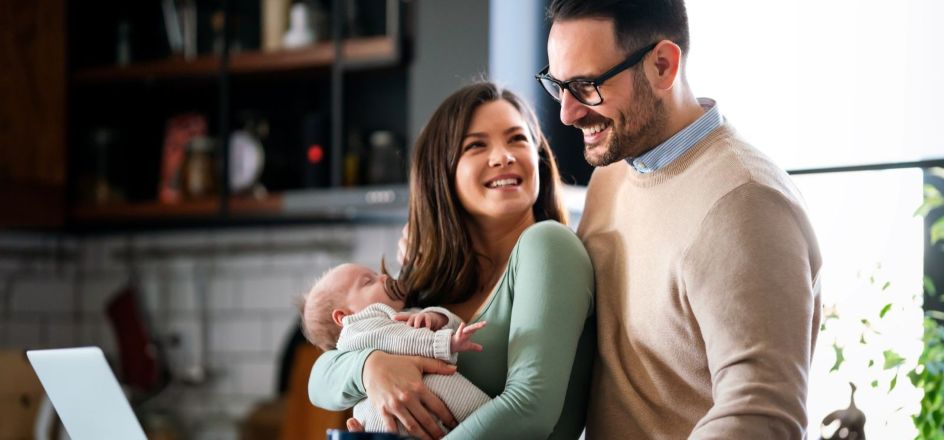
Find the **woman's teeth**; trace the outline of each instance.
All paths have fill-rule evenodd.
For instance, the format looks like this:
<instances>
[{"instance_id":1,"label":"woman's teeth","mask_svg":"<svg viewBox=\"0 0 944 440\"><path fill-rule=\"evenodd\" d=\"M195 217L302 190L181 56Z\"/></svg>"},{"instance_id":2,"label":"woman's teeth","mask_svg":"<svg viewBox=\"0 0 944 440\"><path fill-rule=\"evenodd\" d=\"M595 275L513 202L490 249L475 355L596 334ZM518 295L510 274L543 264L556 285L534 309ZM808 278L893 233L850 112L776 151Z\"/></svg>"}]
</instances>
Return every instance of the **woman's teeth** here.
<instances>
[{"instance_id":1,"label":"woman's teeth","mask_svg":"<svg viewBox=\"0 0 944 440\"><path fill-rule=\"evenodd\" d=\"M490 182L488 185L489 188L496 188L508 186L517 185L518 183L517 179L513 179L509 178L510 179L501 179Z\"/></svg>"}]
</instances>

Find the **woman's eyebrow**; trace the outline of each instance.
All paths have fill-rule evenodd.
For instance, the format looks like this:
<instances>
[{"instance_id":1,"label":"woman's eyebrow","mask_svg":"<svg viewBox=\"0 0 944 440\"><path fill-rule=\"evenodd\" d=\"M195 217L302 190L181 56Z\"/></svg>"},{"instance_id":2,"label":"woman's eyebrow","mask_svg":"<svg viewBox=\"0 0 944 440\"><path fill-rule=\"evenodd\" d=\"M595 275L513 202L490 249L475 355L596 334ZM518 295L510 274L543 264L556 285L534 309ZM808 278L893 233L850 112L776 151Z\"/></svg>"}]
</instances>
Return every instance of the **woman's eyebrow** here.
<instances>
[{"instance_id":1,"label":"woman's eyebrow","mask_svg":"<svg viewBox=\"0 0 944 440\"><path fill-rule=\"evenodd\" d=\"M473 133L469 133L464 136L463 137L463 141L465 138L472 137L482 138L486 138L489 136L485 133L479 132L475 132Z\"/></svg>"}]
</instances>

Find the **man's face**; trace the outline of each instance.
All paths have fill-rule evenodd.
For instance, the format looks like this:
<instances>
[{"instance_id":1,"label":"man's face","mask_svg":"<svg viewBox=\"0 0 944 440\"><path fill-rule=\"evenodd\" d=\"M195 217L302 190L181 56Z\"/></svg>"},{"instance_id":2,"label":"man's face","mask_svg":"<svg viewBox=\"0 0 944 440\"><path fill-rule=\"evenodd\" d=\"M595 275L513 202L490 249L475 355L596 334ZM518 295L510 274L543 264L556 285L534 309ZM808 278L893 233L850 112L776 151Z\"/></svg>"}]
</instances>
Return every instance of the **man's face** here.
<instances>
[{"instance_id":1,"label":"man's face","mask_svg":"<svg viewBox=\"0 0 944 440\"><path fill-rule=\"evenodd\" d=\"M560 119L566 125L572 125L582 131L585 145L584 156L591 166L603 166L630 157L636 157L651 149L660 142L667 123L667 112L661 99L655 95L644 73L643 66L649 59L651 52L635 67L624 71L609 79L599 87L603 102L596 106L588 106L579 102L568 91L562 92ZM558 80L589 79L597 77L625 59L628 53L620 48L616 40L613 21L609 19L578 19L553 22L548 41L549 74Z\"/></svg>"}]
</instances>

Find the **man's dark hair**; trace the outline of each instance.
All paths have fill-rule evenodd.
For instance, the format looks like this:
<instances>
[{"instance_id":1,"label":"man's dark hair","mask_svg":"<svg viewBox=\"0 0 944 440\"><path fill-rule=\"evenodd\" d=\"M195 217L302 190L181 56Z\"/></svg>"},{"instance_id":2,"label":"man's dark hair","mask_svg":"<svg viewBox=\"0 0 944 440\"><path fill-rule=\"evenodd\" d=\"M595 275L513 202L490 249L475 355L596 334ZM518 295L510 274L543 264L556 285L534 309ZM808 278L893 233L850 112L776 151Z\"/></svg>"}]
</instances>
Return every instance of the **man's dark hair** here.
<instances>
[{"instance_id":1,"label":"man's dark hair","mask_svg":"<svg viewBox=\"0 0 944 440\"><path fill-rule=\"evenodd\" d=\"M610 19L614 21L617 42L624 51L629 52L663 39L671 40L681 48L683 57L687 56L689 48L689 36L687 12L683 0L554 0L548 8L547 17L553 22L587 18Z\"/></svg>"}]
</instances>

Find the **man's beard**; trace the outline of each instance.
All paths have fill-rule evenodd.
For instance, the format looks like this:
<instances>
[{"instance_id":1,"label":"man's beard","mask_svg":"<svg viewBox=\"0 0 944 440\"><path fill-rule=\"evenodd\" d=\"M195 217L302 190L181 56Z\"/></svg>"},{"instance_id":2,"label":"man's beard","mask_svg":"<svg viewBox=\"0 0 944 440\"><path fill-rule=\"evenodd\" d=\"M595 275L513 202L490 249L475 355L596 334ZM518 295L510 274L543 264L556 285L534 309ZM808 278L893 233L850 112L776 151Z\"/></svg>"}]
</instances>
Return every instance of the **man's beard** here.
<instances>
[{"instance_id":1,"label":"man's beard","mask_svg":"<svg viewBox=\"0 0 944 440\"><path fill-rule=\"evenodd\" d=\"M592 166L596 167L605 166L629 157L638 157L656 146L667 122L668 117L663 100L655 97L643 72L637 70L634 79L634 93L633 100L628 111L621 111L619 115L619 121L607 121L611 126L611 132L608 138L608 143L602 147L605 151L598 157L592 157L590 146L585 146L584 152L585 160ZM595 119L602 119L600 115L595 114L587 116L580 126L588 126L593 124ZM629 121L631 117L634 126L630 126Z\"/></svg>"}]
</instances>

